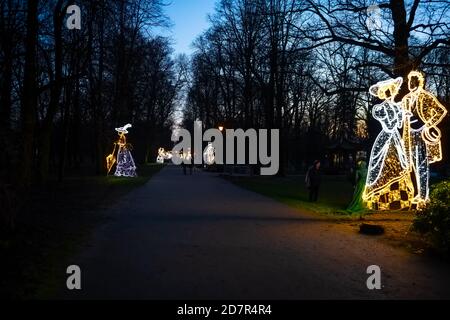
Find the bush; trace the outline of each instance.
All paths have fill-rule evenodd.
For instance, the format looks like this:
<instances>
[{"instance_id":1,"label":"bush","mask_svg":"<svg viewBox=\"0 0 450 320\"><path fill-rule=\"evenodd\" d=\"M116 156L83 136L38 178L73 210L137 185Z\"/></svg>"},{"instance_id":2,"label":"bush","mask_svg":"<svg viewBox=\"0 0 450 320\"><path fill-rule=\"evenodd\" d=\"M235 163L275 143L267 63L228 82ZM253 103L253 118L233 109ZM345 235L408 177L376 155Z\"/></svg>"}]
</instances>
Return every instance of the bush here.
<instances>
[{"instance_id":1,"label":"bush","mask_svg":"<svg viewBox=\"0 0 450 320\"><path fill-rule=\"evenodd\" d=\"M446 254L450 254L450 181L445 181L434 186L431 191L430 200L426 207L418 212L413 224L413 229L430 237L431 242L437 249L442 250Z\"/></svg>"}]
</instances>

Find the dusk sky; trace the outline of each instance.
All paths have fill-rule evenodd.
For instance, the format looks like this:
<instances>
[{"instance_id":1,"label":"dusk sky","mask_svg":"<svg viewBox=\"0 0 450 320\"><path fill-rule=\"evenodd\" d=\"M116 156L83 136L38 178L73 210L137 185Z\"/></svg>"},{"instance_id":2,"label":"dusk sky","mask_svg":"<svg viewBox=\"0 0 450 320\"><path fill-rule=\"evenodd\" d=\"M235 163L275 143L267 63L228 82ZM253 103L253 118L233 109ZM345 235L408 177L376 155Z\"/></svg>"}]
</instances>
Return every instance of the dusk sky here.
<instances>
[{"instance_id":1,"label":"dusk sky","mask_svg":"<svg viewBox=\"0 0 450 320\"><path fill-rule=\"evenodd\" d=\"M166 33L173 38L174 44L175 54L184 53L189 54L193 52L191 44L199 34L201 34L209 25L207 16L214 11L215 0L171 0L171 4L164 9L174 25L172 29Z\"/></svg>"}]
</instances>

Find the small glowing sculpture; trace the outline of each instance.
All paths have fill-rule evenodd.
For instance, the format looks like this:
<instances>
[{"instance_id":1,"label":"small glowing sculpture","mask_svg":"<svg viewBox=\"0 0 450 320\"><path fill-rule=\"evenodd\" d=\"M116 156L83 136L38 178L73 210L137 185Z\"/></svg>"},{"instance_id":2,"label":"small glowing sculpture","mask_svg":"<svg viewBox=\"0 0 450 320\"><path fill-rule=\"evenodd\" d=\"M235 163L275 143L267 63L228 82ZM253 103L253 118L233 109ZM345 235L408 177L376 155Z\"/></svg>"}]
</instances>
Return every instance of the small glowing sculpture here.
<instances>
[{"instance_id":1,"label":"small glowing sculpture","mask_svg":"<svg viewBox=\"0 0 450 320\"><path fill-rule=\"evenodd\" d=\"M421 73L414 71L408 75L409 92L400 103L395 102L395 98L398 93L403 82L402 78L380 82L370 88L370 93L384 101L373 108L373 115L381 124L383 129L376 139L372 149L368 170L367 182L363 197L369 208L381 210L395 210L417 208L425 204L429 196L429 164L442 160L441 134L437 126L444 118L447 112L435 97L424 89L424 78ZM399 130L403 130L402 137Z\"/></svg>"},{"instance_id":2,"label":"small glowing sculpture","mask_svg":"<svg viewBox=\"0 0 450 320\"><path fill-rule=\"evenodd\" d=\"M173 156L172 151L165 151L165 149L163 148L159 148L158 152L158 156L157 157L156 162L160 164L164 164L165 160L171 160Z\"/></svg>"},{"instance_id":3,"label":"small glowing sculpture","mask_svg":"<svg viewBox=\"0 0 450 320\"><path fill-rule=\"evenodd\" d=\"M166 158L166 152L163 147L158 150L158 154L156 162L159 164L164 164L164 162Z\"/></svg>"},{"instance_id":4,"label":"small glowing sculpture","mask_svg":"<svg viewBox=\"0 0 450 320\"><path fill-rule=\"evenodd\" d=\"M212 143L210 142L209 142L207 147L206 147L204 152L203 157L205 164L209 165L213 165L215 162L215 148L214 148Z\"/></svg>"},{"instance_id":5,"label":"small glowing sculpture","mask_svg":"<svg viewBox=\"0 0 450 320\"><path fill-rule=\"evenodd\" d=\"M182 152L180 156L181 159L188 163L190 163L192 159L192 156L190 148L186 151L188 152Z\"/></svg>"},{"instance_id":6,"label":"small glowing sculpture","mask_svg":"<svg viewBox=\"0 0 450 320\"><path fill-rule=\"evenodd\" d=\"M131 154L132 146L126 140L126 134L128 134L128 129L132 127L132 124L128 124L123 127L114 129L118 132L119 139L114 145L113 151L106 159L108 176L114 166L117 162L115 176L120 177L136 177L136 166L133 158ZM116 154L116 150L118 146L117 155Z\"/></svg>"}]
</instances>

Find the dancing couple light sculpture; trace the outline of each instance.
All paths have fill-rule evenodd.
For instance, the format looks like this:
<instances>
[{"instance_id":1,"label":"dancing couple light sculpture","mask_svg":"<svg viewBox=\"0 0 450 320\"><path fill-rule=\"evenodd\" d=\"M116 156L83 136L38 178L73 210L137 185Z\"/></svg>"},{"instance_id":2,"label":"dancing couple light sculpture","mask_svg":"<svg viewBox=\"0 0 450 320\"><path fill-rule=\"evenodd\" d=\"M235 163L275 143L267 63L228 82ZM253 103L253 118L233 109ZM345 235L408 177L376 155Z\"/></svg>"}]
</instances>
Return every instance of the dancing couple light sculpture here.
<instances>
[{"instance_id":1,"label":"dancing couple light sculpture","mask_svg":"<svg viewBox=\"0 0 450 320\"><path fill-rule=\"evenodd\" d=\"M123 127L115 129L119 136L119 140L114 143L114 148L112 153L106 158L107 164L107 168L108 176L114 166L117 162L116 168L115 175L117 177L136 177L136 166L133 158L131 154L132 146L131 144L127 143L126 136L128 133L128 129L132 127L132 124L128 124ZM115 154L117 149L117 155Z\"/></svg>"},{"instance_id":2,"label":"dancing couple light sculpture","mask_svg":"<svg viewBox=\"0 0 450 320\"><path fill-rule=\"evenodd\" d=\"M370 88L370 93L384 101L380 104L373 107L372 116L381 123L382 129L375 141L371 153L363 199L369 209L382 210L400 210L421 208L429 199L429 164L437 162L442 160L441 133L437 125L442 122L447 113L445 107L430 93L426 91L424 86L425 82L424 76L420 72L414 71L408 75L408 84L409 92L399 103L395 100L403 83L403 78L392 79L380 82Z\"/></svg>"}]
</instances>

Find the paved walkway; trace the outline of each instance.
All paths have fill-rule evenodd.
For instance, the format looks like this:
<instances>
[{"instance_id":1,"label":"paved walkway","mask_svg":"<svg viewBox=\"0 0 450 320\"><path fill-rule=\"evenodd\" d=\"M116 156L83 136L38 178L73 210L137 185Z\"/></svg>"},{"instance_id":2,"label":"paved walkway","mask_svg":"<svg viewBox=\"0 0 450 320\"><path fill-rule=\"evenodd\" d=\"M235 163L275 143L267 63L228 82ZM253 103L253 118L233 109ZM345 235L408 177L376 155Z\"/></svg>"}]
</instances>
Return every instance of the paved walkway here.
<instances>
[{"instance_id":1,"label":"paved walkway","mask_svg":"<svg viewBox=\"0 0 450 320\"><path fill-rule=\"evenodd\" d=\"M64 293L64 298L76 299L305 299L360 298L364 299L409 298L450 298L450 272L447 264L412 255L384 244L375 238L332 230L332 224L298 212L284 205L262 196L240 188L211 174L197 172L192 176L183 176L181 168L167 167L159 173L145 186L132 192L113 208L110 221L95 231L90 244L73 262L82 268L82 292ZM379 291L369 291L366 286L366 267L375 264L381 266L383 289Z\"/></svg>"}]
</instances>

